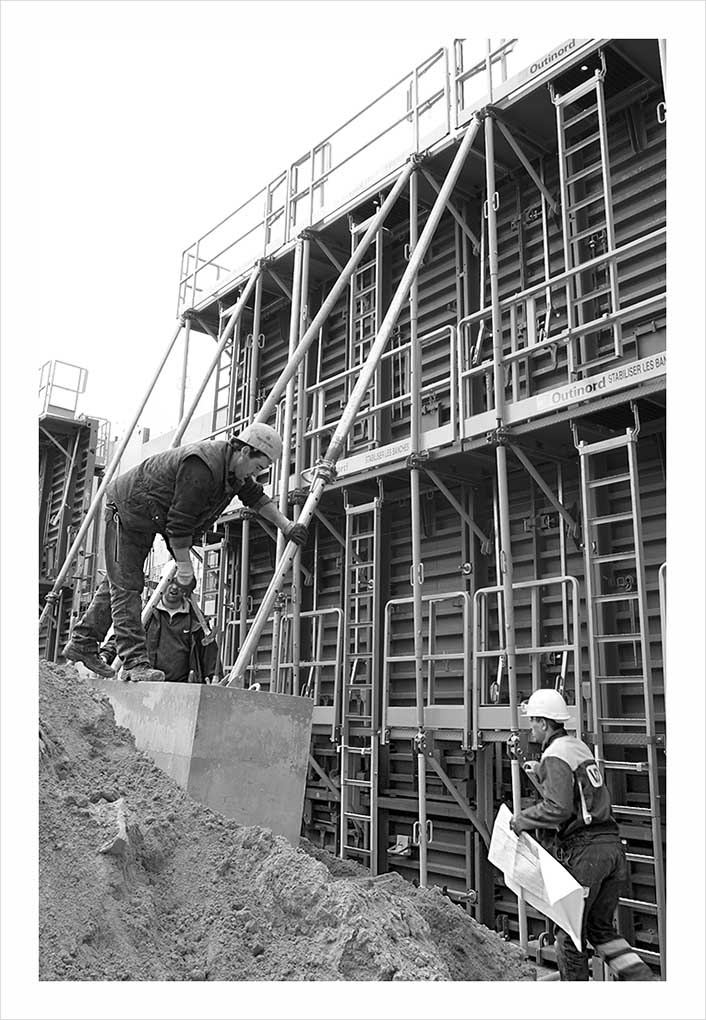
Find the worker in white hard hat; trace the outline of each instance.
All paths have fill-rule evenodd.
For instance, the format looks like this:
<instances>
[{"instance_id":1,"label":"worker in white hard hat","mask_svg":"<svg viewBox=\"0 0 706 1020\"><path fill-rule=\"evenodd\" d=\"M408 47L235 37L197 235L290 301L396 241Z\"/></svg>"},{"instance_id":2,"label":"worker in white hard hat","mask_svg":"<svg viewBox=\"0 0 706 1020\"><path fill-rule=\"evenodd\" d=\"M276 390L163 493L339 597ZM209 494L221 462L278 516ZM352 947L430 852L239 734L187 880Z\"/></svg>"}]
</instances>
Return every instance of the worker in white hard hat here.
<instances>
[{"instance_id":1,"label":"worker in white hard hat","mask_svg":"<svg viewBox=\"0 0 706 1020\"><path fill-rule=\"evenodd\" d=\"M562 980L588 981L589 975L588 940L619 980L645 981L654 979L653 973L615 928L613 916L627 877L627 863L617 824L612 814L610 797L599 766L587 745L567 733L563 725L570 717L566 699L555 689L539 689L533 693L523 708L529 719L532 741L541 745L541 758L533 773L541 792L541 801L513 815L510 825L517 834L536 829L554 830L557 835L557 857L578 882L588 890L584 908L581 953L576 949L570 937L560 928L555 928L557 963Z\"/></svg>"},{"instance_id":2,"label":"worker in white hard hat","mask_svg":"<svg viewBox=\"0 0 706 1020\"><path fill-rule=\"evenodd\" d=\"M286 538L302 546L307 541L307 529L283 515L254 478L282 456L282 441L275 428L255 422L229 441L203 441L155 454L114 480L106 491L106 523L104 543L107 575L81 619L77 622L62 655L70 661L81 661L89 669L107 678L115 675L99 655L99 647L113 623L117 652L123 664L120 679L164 681L164 672L151 667L141 616L141 595L144 585L144 563L157 533L162 535L177 564L176 581L186 594L194 590L196 584L189 549L203 532L209 530L237 494L239 500L282 531Z\"/></svg>"}]
</instances>

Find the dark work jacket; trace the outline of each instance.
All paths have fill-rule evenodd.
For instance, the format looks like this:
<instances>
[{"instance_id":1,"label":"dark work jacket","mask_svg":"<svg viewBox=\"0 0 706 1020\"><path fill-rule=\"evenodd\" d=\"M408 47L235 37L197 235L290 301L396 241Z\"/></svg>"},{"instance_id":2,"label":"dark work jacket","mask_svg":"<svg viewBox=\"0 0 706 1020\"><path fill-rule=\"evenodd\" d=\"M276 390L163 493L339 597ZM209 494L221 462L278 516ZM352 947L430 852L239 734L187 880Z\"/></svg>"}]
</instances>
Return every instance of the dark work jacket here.
<instances>
[{"instance_id":1,"label":"dark work jacket","mask_svg":"<svg viewBox=\"0 0 706 1020\"><path fill-rule=\"evenodd\" d=\"M152 666L165 672L165 682L190 682L203 683L207 676L214 677L218 663L218 647L216 641L203 645L204 632L194 613L189 609L171 614L166 610L157 606L146 624L146 636L149 659Z\"/></svg>"},{"instance_id":2,"label":"dark work jacket","mask_svg":"<svg viewBox=\"0 0 706 1020\"><path fill-rule=\"evenodd\" d=\"M611 800L600 769L587 745L561 728L553 733L545 746L534 774L541 787L542 801L519 812L521 818L535 827L556 830L559 844L578 836L589 837L600 834L618 834L617 824L611 813Z\"/></svg>"},{"instance_id":3,"label":"dark work jacket","mask_svg":"<svg viewBox=\"0 0 706 1020\"><path fill-rule=\"evenodd\" d=\"M115 502L122 526L129 530L159 533L166 538L187 537L193 542L194 537L209 529L222 513L235 495L248 506L254 506L260 502L264 494L262 486L251 478L240 481L228 473L228 466L233 450L227 442L213 441L202 441L155 454L117 478L106 490L107 503ZM188 457L196 457L206 465L214 481L209 491L204 491L203 502L192 516L185 520L182 514L177 523L176 512L170 515L178 489L180 473Z\"/></svg>"}]
</instances>

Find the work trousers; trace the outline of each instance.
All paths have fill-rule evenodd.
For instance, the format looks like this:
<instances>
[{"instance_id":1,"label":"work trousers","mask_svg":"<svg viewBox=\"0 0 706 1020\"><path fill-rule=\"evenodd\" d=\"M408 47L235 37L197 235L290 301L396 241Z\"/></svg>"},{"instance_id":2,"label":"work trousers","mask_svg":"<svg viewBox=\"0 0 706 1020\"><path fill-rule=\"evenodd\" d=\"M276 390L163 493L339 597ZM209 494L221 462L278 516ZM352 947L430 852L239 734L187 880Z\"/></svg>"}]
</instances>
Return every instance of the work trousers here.
<instances>
[{"instance_id":1,"label":"work trousers","mask_svg":"<svg viewBox=\"0 0 706 1020\"><path fill-rule=\"evenodd\" d=\"M582 933L582 952L577 950L569 935L560 928L555 928L557 960L561 980L589 981L589 964L586 944L587 938L595 949L619 938L613 919L615 910L627 877L627 865L624 850L617 836L606 835L574 839L560 849L559 860L578 882L589 890L584 906Z\"/></svg>"},{"instance_id":2,"label":"work trousers","mask_svg":"<svg viewBox=\"0 0 706 1020\"><path fill-rule=\"evenodd\" d=\"M125 667L150 666L145 634L141 619L142 607L141 594L144 587L144 564L155 537L155 531L135 531L127 529L120 524L114 507L107 505L105 513L105 529L104 548L107 576L96 591L89 607L73 628L71 640L80 650L96 653L113 623L117 653Z\"/></svg>"}]
</instances>

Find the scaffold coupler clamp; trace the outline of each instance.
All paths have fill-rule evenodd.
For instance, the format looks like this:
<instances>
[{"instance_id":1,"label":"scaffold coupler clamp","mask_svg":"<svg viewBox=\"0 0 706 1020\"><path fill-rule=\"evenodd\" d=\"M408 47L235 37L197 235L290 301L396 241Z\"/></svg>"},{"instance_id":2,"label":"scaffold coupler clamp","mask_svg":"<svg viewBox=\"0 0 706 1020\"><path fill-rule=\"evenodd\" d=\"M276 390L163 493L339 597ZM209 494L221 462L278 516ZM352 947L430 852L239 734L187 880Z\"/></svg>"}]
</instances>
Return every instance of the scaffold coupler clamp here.
<instances>
[{"instance_id":1,"label":"scaffold coupler clamp","mask_svg":"<svg viewBox=\"0 0 706 1020\"><path fill-rule=\"evenodd\" d=\"M50 591L45 595L44 600L49 605L53 606L57 604L60 598L60 592Z\"/></svg>"},{"instance_id":2,"label":"scaffold coupler clamp","mask_svg":"<svg viewBox=\"0 0 706 1020\"><path fill-rule=\"evenodd\" d=\"M305 504L308 496L308 490L300 488L295 488L288 493L288 502L290 506L301 506Z\"/></svg>"},{"instance_id":3,"label":"scaffold coupler clamp","mask_svg":"<svg viewBox=\"0 0 706 1020\"><path fill-rule=\"evenodd\" d=\"M182 312L179 318L180 325L183 327L193 318L195 317L195 311L192 307Z\"/></svg>"},{"instance_id":4,"label":"scaffold coupler clamp","mask_svg":"<svg viewBox=\"0 0 706 1020\"><path fill-rule=\"evenodd\" d=\"M331 484L337 477L336 466L334 461L323 458L315 463L315 477L320 478L327 484Z\"/></svg>"},{"instance_id":5,"label":"scaffold coupler clamp","mask_svg":"<svg viewBox=\"0 0 706 1020\"><path fill-rule=\"evenodd\" d=\"M411 469L423 468L424 464L429 460L429 452L425 450L409 454L406 462L406 466Z\"/></svg>"},{"instance_id":6,"label":"scaffold coupler clamp","mask_svg":"<svg viewBox=\"0 0 706 1020\"><path fill-rule=\"evenodd\" d=\"M509 757L522 763L524 758L520 743L519 731L512 731L506 743Z\"/></svg>"},{"instance_id":7,"label":"scaffold coupler clamp","mask_svg":"<svg viewBox=\"0 0 706 1020\"><path fill-rule=\"evenodd\" d=\"M272 264L273 260L271 256L265 256L256 260L256 264L261 270L265 270Z\"/></svg>"},{"instance_id":8,"label":"scaffold coupler clamp","mask_svg":"<svg viewBox=\"0 0 706 1020\"><path fill-rule=\"evenodd\" d=\"M413 739L413 744L416 754L425 754L426 750L426 735L424 729L419 729Z\"/></svg>"},{"instance_id":9,"label":"scaffold coupler clamp","mask_svg":"<svg viewBox=\"0 0 706 1020\"><path fill-rule=\"evenodd\" d=\"M506 445L510 442L511 435L508 429L504 426L500 426L486 434L486 440L489 445L497 446Z\"/></svg>"}]
</instances>

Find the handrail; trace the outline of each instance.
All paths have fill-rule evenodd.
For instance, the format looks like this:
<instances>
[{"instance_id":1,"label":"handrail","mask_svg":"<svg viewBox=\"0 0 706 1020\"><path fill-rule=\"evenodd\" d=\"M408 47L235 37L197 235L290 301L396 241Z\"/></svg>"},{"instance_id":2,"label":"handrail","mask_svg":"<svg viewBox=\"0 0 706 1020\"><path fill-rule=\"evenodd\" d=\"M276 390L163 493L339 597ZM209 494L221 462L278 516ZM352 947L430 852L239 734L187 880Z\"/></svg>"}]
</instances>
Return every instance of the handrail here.
<instances>
[{"instance_id":1,"label":"handrail","mask_svg":"<svg viewBox=\"0 0 706 1020\"><path fill-rule=\"evenodd\" d=\"M546 290L547 286L553 286L567 281L574 276L606 262L615 262L628 255L634 254L648 247L661 238L666 238L666 226L658 229L631 241L619 248L594 257L573 268L561 272L549 278L504 298L500 299L499 306L501 311L506 310L517 304ZM489 306L469 314L457 322L459 329L488 317L492 311Z\"/></svg>"},{"instance_id":2,"label":"handrail","mask_svg":"<svg viewBox=\"0 0 706 1020\"><path fill-rule=\"evenodd\" d=\"M326 665L334 665L334 730L337 718L335 708L340 702L340 690L343 661L343 611L336 607L326 607L318 609L300 612L300 619L322 620L323 616L332 615L337 619L336 630L336 651L334 659L323 659L315 658L308 660L299 660L298 665L305 667L319 668ZM280 658L279 666L284 668L293 667L295 662ZM285 610L282 614L282 620L293 619L293 614ZM313 698L315 703L320 692L318 683L314 688Z\"/></svg>"},{"instance_id":3,"label":"handrail","mask_svg":"<svg viewBox=\"0 0 706 1020\"><path fill-rule=\"evenodd\" d=\"M434 655L430 652L423 655L423 660L430 664L438 658L462 660L464 664L463 671L463 738L461 746L465 749L469 748L470 720L470 650L469 645L471 602L470 594L466 591L451 591L422 595L422 603L434 604L461 598L463 602L462 652ZM383 642L384 653L383 664L381 712L381 743L387 743L387 715L389 696L390 674L389 665L393 662L414 662L414 652L404 656L392 656L388 654L391 625L391 608L400 605L413 605L414 596L406 596L388 600L385 606L385 618ZM431 611L427 621L427 646L431 648ZM427 708L430 694L429 676L427 672Z\"/></svg>"},{"instance_id":4,"label":"handrail","mask_svg":"<svg viewBox=\"0 0 706 1020\"><path fill-rule=\"evenodd\" d=\"M186 268L183 261L208 243L232 220L252 209L256 224L200 264L180 279L180 309L184 307L190 283L192 294L216 292L195 286L196 277L248 237L260 231L263 235L256 252L235 258L233 267L221 267L234 280L241 264L268 251L268 228L284 216L283 226L278 232L276 247L289 243L300 230L314 223L313 202L316 191L322 194L325 183L341 180L340 171L406 122L411 125L409 136L394 154L398 167L419 148L420 120L432 109L439 106L439 120L429 130L441 132L437 139L448 138L465 127L468 117L461 123L461 92L470 80L481 75L486 66L487 56L475 62L468 68L463 68L463 46L460 52L461 66L450 56L458 51L449 46L442 46L411 68L333 131L317 141L278 174L202 235L182 252L182 270ZM343 145L345 151L346 133L354 124L362 125L362 134L376 106L384 118L395 92L400 92L401 115L395 115L381 129L371 124L372 132L362 144L352 139L354 149L331 166L325 167L334 147ZM360 180L381 181L393 170L389 158L381 158L374 166L361 169ZM503 64L518 40L511 38L490 52L490 65ZM441 82L420 100L419 83L438 71ZM322 203L328 216L345 205L347 194ZM280 186L283 190L282 200L275 210L269 207L269 199ZM309 201L305 224L297 215L297 205L308 197ZM406 106L404 87L408 83L413 97ZM261 198L264 207L260 212L256 207ZM503 66L502 79L508 77ZM322 162L319 170L316 165L318 158Z\"/></svg>"},{"instance_id":5,"label":"handrail","mask_svg":"<svg viewBox=\"0 0 706 1020\"><path fill-rule=\"evenodd\" d=\"M457 364L457 333L455 325L448 324L437 328L420 337L418 341L421 347L448 333L449 337L448 357L449 365L448 374L423 385L416 392L422 397L429 393L437 393L448 388L450 420L453 428L453 439L458 437L458 417L456 413L458 369ZM344 382L347 378L359 375L361 365L356 365L310 384L306 388L306 393L313 397L338 383ZM358 409L355 419L359 420L387 408L402 404L412 396L410 388L391 397L368 404ZM390 360L412 350L412 339L384 352L380 360ZM331 430L333 422L323 422L305 430L304 435L309 440ZM307 420L318 418L318 407L315 405Z\"/></svg>"},{"instance_id":6,"label":"handrail","mask_svg":"<svg viewBox=\"0 0 706 1020\"><path fill-rule=\"evenodd\" d=\"M572 622L573 640L569 640L568 627L565 641L534 646L515 646L516 655L538 655L548 651L573 651L574 682L577 713L577 736L581 734L580 694L581 672L580 626L579 617L579 588L577 579L572 575L560 575L552 577L513 582L512 591L536 589L555 585L568 586L572 589ZM478 725L481 697L480 664L485 660L504 658L506 647L500 643L495 649L480 648L488 642L488 630L485 615L481 620L481 602L485 602L487 614L487 596L503 594L503 585L497 585L476 589L473 598L473 631L472 714L473 736L472 749L476 750L480 746ZM498 637L502 637L502 629L498 627ZM533 605L531 611L534 619L535 609Z\"/></svg>"}]
</instances>

